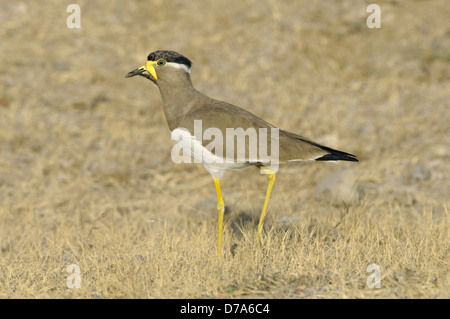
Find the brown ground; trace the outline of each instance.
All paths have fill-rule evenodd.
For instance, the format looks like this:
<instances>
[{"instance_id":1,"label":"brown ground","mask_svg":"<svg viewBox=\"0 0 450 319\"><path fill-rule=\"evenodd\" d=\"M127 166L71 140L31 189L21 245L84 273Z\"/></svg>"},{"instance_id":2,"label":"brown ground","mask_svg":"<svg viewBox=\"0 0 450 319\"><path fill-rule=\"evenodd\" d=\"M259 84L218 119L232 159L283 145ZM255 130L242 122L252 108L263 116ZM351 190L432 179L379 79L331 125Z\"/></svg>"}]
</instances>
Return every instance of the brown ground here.
<instances>
[{"instance_id":1,"label":"brown ground","mask_svg":"<svg viewBox=\"0 0 450 319\"><path fill-rule=\"evenodd\" d=\"M221 297L312 298L450 298L449 254L450 124L450 7L447 0L423 1L378 1L382 11L382 29L367 29L366 2L356 1L157 1L80 1L82 29L66 28L68 1L2 1L0 7L0 298L86 298ZM216 257L217 225L215 190L210 175L199 165L175 165L169 156L173 144L161 109L159 90L144 78L124 79L127 72L143 64L149 51L172 48L193 60L192 79L197 88L208 95L239 105L283 128L359 156L361 163L302 163L279 169L265 229L265 248L260 250L255 241L256 225L268 180L255 169L229 172L221 182L227 207L223 262L219 265ZM344 204L316 191L319 182L344 166L357 176L351 199ZM369 264L379 264L381 271L381 289L371 289L366 285ZM68 265L77 264L81 270L81 289L67 289Z\"/></svg>"}]
</instances>

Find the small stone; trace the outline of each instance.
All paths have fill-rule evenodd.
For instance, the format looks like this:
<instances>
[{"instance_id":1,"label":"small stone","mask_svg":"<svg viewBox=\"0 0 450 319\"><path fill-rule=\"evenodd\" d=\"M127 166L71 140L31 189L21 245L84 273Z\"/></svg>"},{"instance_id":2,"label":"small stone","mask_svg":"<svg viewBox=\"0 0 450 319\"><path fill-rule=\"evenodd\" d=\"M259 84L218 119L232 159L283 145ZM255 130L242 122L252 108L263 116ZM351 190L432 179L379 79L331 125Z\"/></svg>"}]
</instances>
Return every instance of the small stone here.
<instances>
[{"instance_id":1,"label":"small stone","mask_svg":"<svg viewBox=\"0 0 450 319\"><path fill-rule=\"evenodd\" d=\"M288 227L289 226L295 222L296 222L300 221L300 217L296 216L283 216L278 219L278 223L282 226Z\"/></svg>"},{"instance_id":2,"label":"small stone","mask_svg":"<svg viewBox=\"0 0 450 319\"><path fill-rule=\"evenodd\" d=\"M357 177L357 173L352 169L346 167L342 167L335 171L324 176L321 181L317 185L315 194L316 198L325 198L331 201L340 202L349 202L357 198L357 194L355 184Z\"/></svg>"},{"instance_id":3,"label":"small stone","mask_svg":"<svg viewBox=\"0 0 450 319\"><path fill-rule=\"evenodd\" d=\"M424 181L429 179L431 174L430 174L429 170L425 168L422 164L418 163L413 167L413 168L410 173L410 178L415 181Z\"/></svg>"}]
</instances>

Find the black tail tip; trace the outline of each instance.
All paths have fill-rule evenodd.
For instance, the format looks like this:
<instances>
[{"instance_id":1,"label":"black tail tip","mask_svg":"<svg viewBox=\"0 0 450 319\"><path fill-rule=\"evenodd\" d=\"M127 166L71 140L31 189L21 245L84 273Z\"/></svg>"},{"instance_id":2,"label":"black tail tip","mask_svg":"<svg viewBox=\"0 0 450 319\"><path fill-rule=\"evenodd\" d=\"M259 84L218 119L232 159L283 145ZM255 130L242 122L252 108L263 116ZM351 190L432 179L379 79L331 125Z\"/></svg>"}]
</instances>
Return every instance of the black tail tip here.
<instances>
[{"instance_id":1,"label":"black tail tip","mask_svg":"<svg viewBox=\"0 0 450 319\"><path fill-rule=\"evenodd\" d=\"M327 154L321 157L315 159L315 161L344 161L359 162L355 155L350 154L346 153L330 153L332 154Z\"/></svg>"}]
</instances>

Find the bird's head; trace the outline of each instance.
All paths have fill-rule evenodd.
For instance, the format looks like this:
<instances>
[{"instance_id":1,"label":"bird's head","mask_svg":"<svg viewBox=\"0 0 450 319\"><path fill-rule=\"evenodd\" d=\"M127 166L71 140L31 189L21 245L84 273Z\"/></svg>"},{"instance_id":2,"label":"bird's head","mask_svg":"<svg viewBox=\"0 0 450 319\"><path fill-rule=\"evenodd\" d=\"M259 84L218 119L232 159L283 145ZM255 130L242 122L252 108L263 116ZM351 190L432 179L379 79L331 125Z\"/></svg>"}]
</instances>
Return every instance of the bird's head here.
<instances>
[{"instance_id":1,"label":"bird's head","mask_svg":"<svg viewBox=\"0 0 450 319\"><path fill-rule=\"evenodd\" d=\"M148 56L146 64L130 72L126 76L127 78L137 75L143 76L157 84L159 81L184 74L190 75L191 62L189 59L174 51L160 50L150 53Z\"/></svg>"}]
</instances>

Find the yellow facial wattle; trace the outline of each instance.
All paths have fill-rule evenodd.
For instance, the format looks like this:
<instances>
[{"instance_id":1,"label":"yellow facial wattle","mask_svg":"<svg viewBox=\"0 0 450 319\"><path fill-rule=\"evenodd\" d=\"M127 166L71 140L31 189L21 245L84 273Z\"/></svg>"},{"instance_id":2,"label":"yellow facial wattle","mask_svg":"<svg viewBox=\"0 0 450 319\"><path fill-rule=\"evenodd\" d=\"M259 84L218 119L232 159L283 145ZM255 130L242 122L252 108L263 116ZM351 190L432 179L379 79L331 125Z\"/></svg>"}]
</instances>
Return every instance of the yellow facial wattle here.
<instances>
[{"instance_id":1,"label":"yellow facial wattle","mask_svg":"<svg viewBox=\"0 0 450 319\"><path fill-rule=\"evenodd\" d=\"M156 61L147 61L145 65L142 67L144 68L157 80L158 78L156 74L156 70L155 70L154 66L156 63Z\"/></svg>"}]
</instances>

